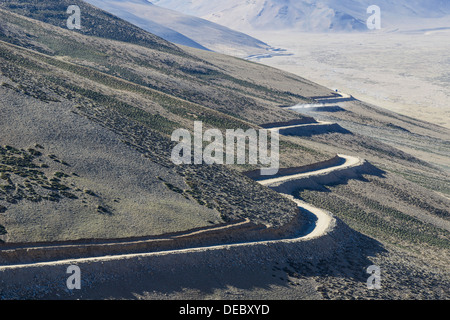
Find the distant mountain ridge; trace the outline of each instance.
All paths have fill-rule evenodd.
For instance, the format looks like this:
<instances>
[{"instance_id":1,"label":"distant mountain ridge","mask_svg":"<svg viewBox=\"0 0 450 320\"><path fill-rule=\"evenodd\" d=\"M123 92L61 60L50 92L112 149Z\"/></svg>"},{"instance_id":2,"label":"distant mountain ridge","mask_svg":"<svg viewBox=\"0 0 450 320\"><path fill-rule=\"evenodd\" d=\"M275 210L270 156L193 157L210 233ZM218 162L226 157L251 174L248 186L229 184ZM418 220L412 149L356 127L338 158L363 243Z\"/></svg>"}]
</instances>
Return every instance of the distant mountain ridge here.
<instances>
[{"instance_id":1,"label":"distant mountain ridge","mask_svg":"<svg viewBox=\"0 0 450 320\"><path fill-rule=\"evenodd\" d=\"M152 3L163 7L181 11L187 14L192 14L243 32L248 32L252 30L296 30L304 32L353 31L367 31L366 22L369 16L366 11L368 7L375 4L381 8L383 26L393 29L406 26L415 28L415 24L430 23L429 19L436 19L450 17L450 1L434 0L427 1L421 0L403 1L380 0L375 2L371 0L259 0L248 1L232 0L227 1L199 0L186 1L178 0L153 0ZM439 22L441 27L450 27L450 18Z\"/></svg>"}]
</instances>

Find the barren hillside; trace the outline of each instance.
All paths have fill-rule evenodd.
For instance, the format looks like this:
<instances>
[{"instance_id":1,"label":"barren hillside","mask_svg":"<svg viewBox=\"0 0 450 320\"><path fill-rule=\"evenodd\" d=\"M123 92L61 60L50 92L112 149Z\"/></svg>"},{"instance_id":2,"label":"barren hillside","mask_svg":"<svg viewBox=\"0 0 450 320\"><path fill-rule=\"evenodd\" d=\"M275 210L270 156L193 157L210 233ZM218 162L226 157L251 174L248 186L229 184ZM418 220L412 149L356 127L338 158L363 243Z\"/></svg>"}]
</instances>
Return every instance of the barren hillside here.
<instances>
[{"instance_id":1,"label":"barren hillside","mask_svg":"<svg viewBox=\"0 0 450 320\"><path fill-rule=\"evenodd\" d=\"M450 231L449 129L399 115L351 98L334 108L311 111L303 106L339 96L330 90L294 75L262 65L210 52L176 46L81 1L0 1L0 229L2 254L22 261L20 254L34 246L104 244L109 242L170 237L186 233L194 240L177 243L178 247L169 253L135 252L130 256L82 261L91 286L76 297L85 298L159 298L168 290L171 298L225 298L233 291L241 298L314 298L324 299L385 298L448 299ZM174 145L169 136L178 128L193 129L194 121L202 121L205 128L230 129L279 128L281 133L280 150L281 173L309 173L308 177L296 177L289 190L297 202L250 178L255 165L175 165L170 158ZM22 283L20 277L7 277L14 267L1 268L2 298L33 297L54 297L65 290L53 284L61 263L49 260L47 265L21 265L18 269L25 280L37 269L41 275L35 285ZM314 226L314 215L300 206L300 200L331 213L336 222L323 236L310 241L274 243L260 242L268 237L282 239ZM374 263L382 267L386 290L373 292L366 289L366 268ZM65 27L68 3L80 5L84 13L82 30L72 31ZM336 154L361 159L361 165L340 170ZM200 230L214 233L206 242L196 235ZM154 271L137 275L149 260ZM123 279L123 289L115 291L113 282ZM100 260L104 276L94 276ZM99 251L108 256L107 245ZM214 249L201 249L206 243Z\"/></svg>"}]
</instances>

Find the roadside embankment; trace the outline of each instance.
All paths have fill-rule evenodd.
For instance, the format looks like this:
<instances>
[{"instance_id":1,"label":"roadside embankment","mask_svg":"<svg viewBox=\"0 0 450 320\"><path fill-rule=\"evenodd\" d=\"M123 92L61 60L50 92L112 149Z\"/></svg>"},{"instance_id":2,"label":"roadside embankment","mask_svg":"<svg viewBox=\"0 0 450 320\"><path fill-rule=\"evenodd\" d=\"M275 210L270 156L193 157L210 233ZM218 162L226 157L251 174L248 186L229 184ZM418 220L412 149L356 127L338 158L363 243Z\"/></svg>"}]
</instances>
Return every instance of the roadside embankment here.
<instances>
[{"instance_id":1,"label":"roadside embankment","mask_svg":"<svg viewBox=\"0 0 450 320\"><path fill-rule=\"evenodd\" d=\"M190 274L200 273L204 270L219 270L225 266L238 269L248 265L261 266L300 260L324 259L336 253L354 238L354 232L341 221L325 210L315 207L291 196L298 188L318 186L340 182L369 173L378 174L377 169L364 160L349 156L339 155L328 161L305 167L284 169L279 176L257 182L276 190L299 205L299 216L282 228L277 229L254 224L247 220L205 229L193 230L180 234L174 234L164 238L133 240L122 242L81 244L69 245L14 248L0 252L10 265L0 266L0 297L4 299L30 299L51 296L70 296L71 292L66 288L67 266L78 265L82 271L82 286L93 287L100 284L124 281L137 281L135 276L150 277L156 274L164 274L168 271L179 274L186 272ZM63 259L63 255L71 252L79 257ZM305 215L309 217L309 225L304 224Z\"/></svg>"},{"instance_id":2,"label":"roadside embankment","mask_svg":"<svg viewBox=\"0 0 450 320\"><path fill-rule=\"evenodd\" d=\"M328 160L307 165L296 167L285 168L281 168L278 170L278 174L272 177L271 178L304 173L312 171L316 171L322 169L330 167L334 167L343 164L345 160L337 155L336 156ZM267 176L261 176L261 170L257 170L249 171L242 173L246 176L255 180L259 180L263 178L267 180Z\"/></svg>"},{"instance_id":3,"label":"roadside embankment","mask_svg":"<svg viewBox=\"0 0 450 320\"><path fill-rule=\"evenodd\" d=\"M108 255L115 255L173 250L199 246L205 246L220 243L231 243L239 241L247 241L266 226L257 225L247 220L240 220L229 224L225 224L204 228L200 228L184 232L144 238L136 238L103 240L93 239L68 242L31 244L4 244L0 253L0 266L5 265L14 265L26 263L31 263L93 257L98 257Z\"/></svg>"},{"instance_id":4,"label":"roadside embankment","mask_svg":"<svg viewBox=\"0 0 450 320\"><path fill-rule=\"evenodd\" d=\"M346 182L351 179L362 179L364 174L377 175L381 174L380 170L375 167L365 160L354 157L344 156L339 157L345 159L344 163L333 167L325 168L303 173L295 174L267 179L259 181L261 184L265 185L278 192L284 194L292 194L301 189L321 189L327 185L341 184Z\"/></svg>"},{"instance_id":5,"label":"roadside embankment","mask_svg":"<svg viewBox=\"0 0 450 320\"><path fill-rule=\"evenodd\" d=\"M2 299L37 299L47 297L69 299L75 294L77 290L71 291L67 289L66 282L70 275L66 269L72 265L77 265L81 271L81 294L83 289L94 288L100 285L108 284L112 287L118 288L124 283L145 280L150 283L161 281L158 275L164 274L189 275L200 279L205 272L213 274L220 271L225 267L237 271L247 267L255 268L270 267L276 262L281 264L288 261L324 259L338 251L345 242L349 240L352 231L337 219L324 235L308 240L296 239L254 242L230 245L225 245L150 253L67 260L36 264L28 264L12 267L5 266L0 268L0 295Z\"/></svg>"}]
</instances>

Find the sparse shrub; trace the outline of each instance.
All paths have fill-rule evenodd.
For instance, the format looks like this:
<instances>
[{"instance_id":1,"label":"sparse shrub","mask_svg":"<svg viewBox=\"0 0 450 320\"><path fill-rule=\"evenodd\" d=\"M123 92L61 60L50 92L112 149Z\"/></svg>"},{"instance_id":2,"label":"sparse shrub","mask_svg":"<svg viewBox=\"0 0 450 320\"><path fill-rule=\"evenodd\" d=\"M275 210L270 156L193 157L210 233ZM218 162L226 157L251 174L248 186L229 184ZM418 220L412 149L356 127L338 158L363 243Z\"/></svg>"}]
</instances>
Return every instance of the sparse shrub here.
<instances>
[{"instance_id":1,"label":"sparse shrub","mask_svg":"<svg viewBox=\"0 0 450 320\"><path fill-rule=\"evenodd\" d=\"M111 214L110 210L104 207L99 205L98 207L97 205L97 212L104 214Z\"/></svg>"},{"instance_id":2,"label":"sparse shrub","mask_svg":"<svg viewBox=\"0 0 450 320\"><path fill-rule=\"evenodd\" d=\"M62 195L67 198L72 199L77 199L79 198L75 195L71 193L66 191L62 191L61 194Z\"/></svg>"},{"instance_id":3,"label":"sparse shrub","mask_svg":"<svg viewBox=\"0 0 450 320\"><path fill-rule=\"evenodd\" d=\"M177 187L170 183L164 183L167 187L168 188L174 192L182 194L183 192L183 190Z\"/></svg>"},{"instance_id":4,"label":"sparse shrub","mask_svg":"<svg viewBox=\"0 0 450 320\"><path fill-rule=\"evenodd\" d=\"M96 197L97 197L97 195L94 191L90 190L86 189L88 190L84 190L84 194L85 193L91 196Z\"/></svg>"},{"instance_id":5,"label":"sparse shrub","mask_svg":"<svg viewBox=\"0 0 450 320\"><path fill-rule=\"evenodd\" d=\"M42 155L42 153L34 149L30 148L29 147L28 152L32 155L38 157Z\"/></svg>"},{"instance_id":6,"label":"sparse shrub","mask_svg":"<svg viewBox=\"0 0 450 320\"><path fill-rule=\"evenodd\" d=\"M54 175L59 178L62 178L69 177L68 175L62 172L56 172Z\"/></svg>"}]
</instances>

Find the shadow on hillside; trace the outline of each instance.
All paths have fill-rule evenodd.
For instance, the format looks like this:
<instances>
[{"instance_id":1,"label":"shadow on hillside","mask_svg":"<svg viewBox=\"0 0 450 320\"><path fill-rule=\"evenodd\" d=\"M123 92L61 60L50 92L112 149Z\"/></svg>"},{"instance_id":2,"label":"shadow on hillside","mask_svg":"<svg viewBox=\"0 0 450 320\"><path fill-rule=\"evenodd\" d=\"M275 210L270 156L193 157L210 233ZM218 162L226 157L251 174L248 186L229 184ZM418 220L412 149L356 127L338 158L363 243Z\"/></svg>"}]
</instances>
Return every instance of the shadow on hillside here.
<instances>
[{"instance_id":1,"label":"shadow on hillside","mask_svg":"<svg viewBox=\"0 0 450 320\"><path fill-rule=\"evenodd\" d=\"M309 99L317 100L324 99L337 98L341 98L342 96L340 94L333 92L328 95L316 96L309 97Z\"/></svg>"},{"instance_id":2,"label":"shadow on hillside","mask_svg":"<svg viewBox=\"0 0 450 320\"><path fill-rule=\"evenodd\" d=\"M352 132L342 127L339 124L334 123L330 124L318 125L311 124L313 125L306 125L295 127L280 129L279 132L282 135L288 136L307 137L332 133L338 133L346 135L353 135Z\"/></svg>"},{"instance_id":3,"label":"shadow on hillside","mask_svg":"<svg viewBox=\"0 0 450 320\"><path fill-rule=\"evenodd\" d=\"M349 102L357 100L353 97L347 98L338 97L334 99L332 98L318 99L314 99L319 103L328 103L326 104L336 103Z\"/></svg>"},{"instance_id":4,"label":"shadow on hillside","mask_svg":"<svg viewBox=\"0 0 450 320\"><path fill-rule=\"evenodd\" d=\"M368 267L374 265L372 258L387 252L382 243L348 227L342 220L336 217L336 226L333 232L329 235L300 243L286 243L267 246L258 245L254 247L235 247L204 252L199 251L173 255L165 255L148 258L133 258L129 260L107 262L91 270L85 270L81 265L83 277L82 282L82 290L64 294L59 291L57 297L53 291L44 297L50 299L136 299L140 297L152 299L208 299L212 298L227 299L240 298L233 296L230 292L239 292L251 297L264 295L269 299L284 294L288 289L307 296L317 288L303 288L298 284L303 280L314 279L322 284L321 294L327 299L327 289L335 292L341 290L340 284L336 285L336 281L347 287L355 286L362 290L370 276L366 271ZM367 162L364 173L383 177L384 172Z\"/></svg>"},{"instance_id":5,"label":"shadow on hillside","mask_svg":"<svg viewBox=\"0 0 450 320\"><path fill-rule=\"evenodd\" d=\"M337 106L332 106L316 107L308 108L308 111L319 112L325 112L334 113L346 111L345 109L341 107L336 105ZM300 109L299 109L295 111L299 111L300 112L304 110Z\"/></svg>"},{"instance_id":6,"label":"shadow on hillside","mask_svg":"<svg viewBox=\"0 0 450 320\"><path fill-rule=\"evenodd\" d=\"M387 252L382 243L357 231L345 226L349 230L348 237L349 241L343 245L340 249L335 251L327 259L311 261L303 260L292 260L288 261L288 267L284 270L289 276L304 277L311 277L315 276L322 277L330 277L340 279L341 282L360 286L366 284L370 276L367 272L368 267L374 265L372 258L376 256ZM339 224L344 224L341 220L337 218Z\"/></svg>"},{"instance_id":7,"label":"shadow on hillside","mask_svg":"<svg viewBox=\"0 0 450 320\"><path fill-rule=\"evenodd\" d=\"M151 299L208 299L212 297L223 299L234 299L233 295L228 295L230 290L248 294L263 294L268 300L286 290L304 290L308 292L311 288L296 287L299 281L319 276L326 284L329 278L339 278L344 282L362 287L366 282L370 275L366 273L367 268L374 264L370 258L386 251L381 243L343 225L347 234L346 240L340 249L333 252L327 258L319 259L309 256L298 255L285 261L272 261L263 263L251 257L246 261L245 257L238 257L241 263L237 263L233 256L233 252L224 251L217 254L224 262L221 266L209 264L209 261L198 261L197 265L192 264L184 265L184 256L179 256L179 260L165 269L154 269L150 263L147 270L140 273L135 272L128 274L124 278L114 277L114 279L93 285L67 297L60 295L59 299L135 299L142 296ZM344 224L339 219L338 224Z\"/></svg>"},{"instance_id":8,"label":"shadow on hillside","mask_svg":"<svg viewBox=\"0 0 450 320\"><path fill-rule=\"evenodd\" d=\"M327 284L333 292L341 290L340 284L336 286L336 281L348 287L355 286L365 289L365 284L370 276L366 271L368 267L373 265L372 257L386 253L384 246L378 241L348 227L342 220L336 217L336 226L333 232L329 235L301 243L285 243L272 246L238 247L202 252L192 252L184 254L166 255L156 257L109 262L93 270L86 270L82 291L56 296L53 292L45 297L52 299L134 299L141 297L152 299L208 299L212 297L223 299L234 299L233 295L226 294L231 291L244 293L250 297L265 294L270 300L288 289L300 294L314 292L317 288L303 288L298 284L304 279L319 279L322 285L321 294L327 299ZM385 172L368 163L364 166L364 173L383 177ZM366 179L361 175L358 179ZM301 232L309 233L306 229ZM311 223L316 222L311 218Z\"/></svg>"},{"instance_id":9,"label":"shadow on hillside","mask_svg":"<svg viewBox=\"0 0 450 320\"><path fill-rule=\"evenodd\" d=\"M305 186L297 188L293 194L296 196L304 190L312 190L324 192L332 192L329 188L334 186L341 185L347 185L350 180L355 180L363 182L370 182L369 177L376 177L380 178L385 179L386 172L378 168L367 161L366 161L362 167L347 175L340 175L334 180L327 181L327 179L316 179L319 180L316 184L313 177L313 180Z\"/></svg>"}]
</instances>

